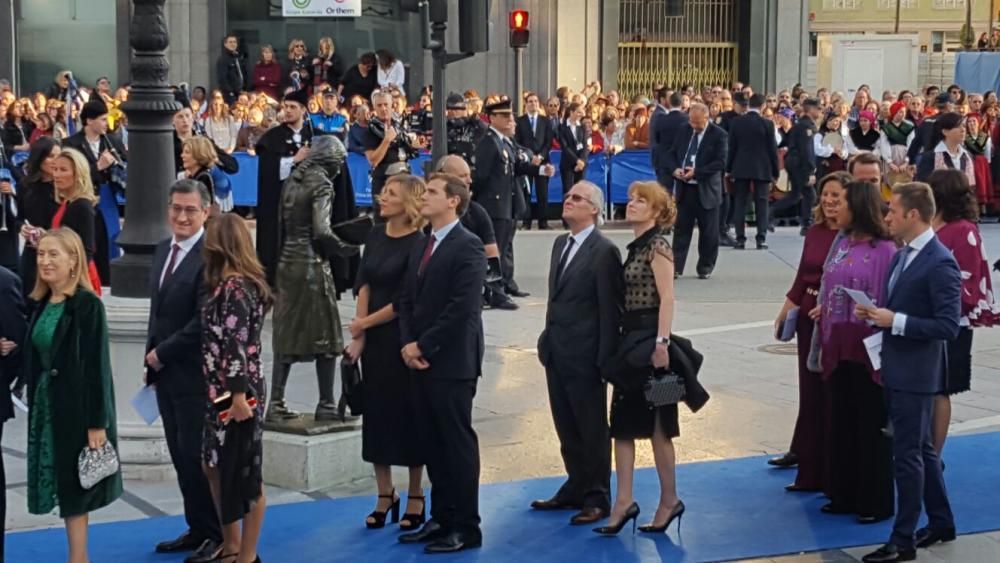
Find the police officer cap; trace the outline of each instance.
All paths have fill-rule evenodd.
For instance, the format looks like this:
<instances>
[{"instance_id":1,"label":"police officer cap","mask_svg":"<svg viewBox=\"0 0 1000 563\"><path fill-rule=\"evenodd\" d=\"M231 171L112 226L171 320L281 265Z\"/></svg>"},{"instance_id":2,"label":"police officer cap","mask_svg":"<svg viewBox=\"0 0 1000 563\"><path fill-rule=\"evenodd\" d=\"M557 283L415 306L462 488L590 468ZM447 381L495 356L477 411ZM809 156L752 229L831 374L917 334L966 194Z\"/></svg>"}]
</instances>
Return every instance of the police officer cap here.
<instances>
[{"instance_id":1,"label":"police officer cap","mask_svg":"<svg viewBox=\"0 0 1000 563\"><path fill-rule=\"evenodd\" d=\"M503 99L499 101L485 106L484 110L487 115L505 114L509 114L513 113L510 99Z\"/></svg>"},{"instance_id":2,"label":"police officer cap","mask_svg":"<svg viewBox=\"0 0 1000 563\"><path fill-rule=\"evenodd\" d=\"M816 98L808 98L802 102L802 106L807 109L810 108L820 108L820 100Z\"/></svg>"},{"instance_id":3,"label":"police officer cap","mask_svg":"<svg viewBox=\"0 0 1000 563\"><path fill-rule=\"evenodd\" d=\"M300 89L289 93L284 97L284 101L288 101L295 102L303 106L303 107L307 107L308 105L309 96L305 89Z\"/></svg>"},{"instance_id":4,"label":"police officer cap","mask_svg":"<svg viewBox=\"0 0 1000 563\"><path fill-rule=\"evenodd\" d=\"M461 94L453 92L449 94L446 100L446 109L453 110L460 109L458 110L466 109L465 99Z\"/></svg>"}]
</instances>

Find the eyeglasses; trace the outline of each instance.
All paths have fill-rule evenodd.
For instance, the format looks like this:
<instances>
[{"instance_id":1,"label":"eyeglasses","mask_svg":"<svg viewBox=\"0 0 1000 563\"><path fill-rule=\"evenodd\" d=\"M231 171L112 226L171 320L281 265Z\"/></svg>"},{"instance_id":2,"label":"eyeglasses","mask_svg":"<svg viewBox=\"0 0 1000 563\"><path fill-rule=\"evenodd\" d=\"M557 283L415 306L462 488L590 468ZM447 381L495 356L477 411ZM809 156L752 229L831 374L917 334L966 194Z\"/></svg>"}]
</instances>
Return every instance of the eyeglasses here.
<instances>
[{"instance_id":1,"label":"eyeglasses","mask_svg":"<svg viewBox=\"0 0 1000 563\"><path fill-rule=\"evenodd\" d=\"M567 193L565 196L564 201L571 201L575 203L585 202L589 203L593 206L593 202L589 199L579 194L575 193Z\"/></svg>"},{"instance_id":2,"label":"eyeglasses","mask_svg":"<svg viewBox=\"0 0 1000 563\"><path fill-rule=\"evenodd\" d=\"M185 215L189 217L196 217L202 210L196 207L187 207L176 205L171 205L170 208L171 215L179 217Z\"/></svg>"}]
</instances>

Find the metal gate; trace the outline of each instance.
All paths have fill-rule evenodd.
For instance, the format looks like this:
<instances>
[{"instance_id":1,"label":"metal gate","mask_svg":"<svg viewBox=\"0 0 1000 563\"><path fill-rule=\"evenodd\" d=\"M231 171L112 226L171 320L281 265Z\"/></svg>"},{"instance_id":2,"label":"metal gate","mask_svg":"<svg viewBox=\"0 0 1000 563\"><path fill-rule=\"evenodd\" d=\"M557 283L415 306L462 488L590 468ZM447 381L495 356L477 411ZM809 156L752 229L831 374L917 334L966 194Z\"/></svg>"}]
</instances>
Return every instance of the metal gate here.
<instances>
[{"instance_id":1,"label":"metal gate","mask_svg":"<svg viewBox=\"0 0 1000 563\"><path fill-rule=\"evenodd\" d=\"M636 95L651 96L654 85L661 84L677 87L689 83L696 87L719 84L727 86L737 79L738 53L735 0L620 0L619 63L618 82L621 93L626 100ZM682 15L667 17L667 3L673 1L683 3Z\"/></svg>"}]
</instances>

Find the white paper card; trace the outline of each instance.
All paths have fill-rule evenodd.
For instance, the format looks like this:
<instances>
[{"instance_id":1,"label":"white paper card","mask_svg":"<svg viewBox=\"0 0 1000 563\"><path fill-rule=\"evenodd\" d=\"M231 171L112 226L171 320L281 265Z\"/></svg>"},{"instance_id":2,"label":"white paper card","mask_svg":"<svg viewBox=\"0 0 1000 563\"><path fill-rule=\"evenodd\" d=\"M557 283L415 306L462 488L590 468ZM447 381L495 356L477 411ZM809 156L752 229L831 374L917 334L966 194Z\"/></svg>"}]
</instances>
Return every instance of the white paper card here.
<instances>
[{"instance_id":1,"label":"white paper card","mask_svg":"<svg viewBox=\"0 0 1000 563\"><path fill-rule=\"evenodd\" d=\"M875 304L871 300L865 292L840 286L840 289L844 291L848 296L858 304L867 307L876 308Z\"/></svg>"},{"instance_id":2,"label":"white paper card","mask_svg":"<svg viewBox=\"0 0 1000 563\"><path fill-rule=\"evenodd\" d=\"M872 365L873 369L877 371L881 369L881 353L883 341L883 332L879 331L863 340L870 360Z\"/></svg>"},{"instance_id":3,"label":"white paper card","mask_svg":"<svg viewBox=\"0 0 1000 563\"><path fill-rule=\"evenodd\" d=\"M160 416L154 385L144 385L132 399L131 404L138 415L145 421L147 425L152 425Z\"/></svg>"}]
</instances>

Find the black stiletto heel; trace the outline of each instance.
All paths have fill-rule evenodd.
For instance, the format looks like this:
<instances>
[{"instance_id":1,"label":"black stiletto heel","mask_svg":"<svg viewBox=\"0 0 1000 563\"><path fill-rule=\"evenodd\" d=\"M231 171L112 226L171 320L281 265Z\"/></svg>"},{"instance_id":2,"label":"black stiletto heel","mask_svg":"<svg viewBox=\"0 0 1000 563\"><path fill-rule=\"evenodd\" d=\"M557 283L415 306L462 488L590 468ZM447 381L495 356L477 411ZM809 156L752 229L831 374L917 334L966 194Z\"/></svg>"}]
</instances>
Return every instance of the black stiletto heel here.
<instances>
[{"instance_id":1,"label":"black stiletto heel","mask_svg":"<svg viewBox=\"0 0 1000 563\"><path fill-rule=\"evenodd\" d=\"M384 498L393 499L391 506L385 511L381 511L375 510L367 517L375 521L370 522L366 518L366 527L369 529L379 529L384 527L386 519L391 511L392 524L398 523L399 519L400 505L400 499L395 496L395 488L390 495L378 495L378 498Z\"/></svg>"},{"instance_id":2,"label":"black stiletto heel","mask_svg":"<svg viewBox=\"0 0 1000 563\"><path fill-rule=\"evenodd\" d=\"M623 517L616 525L599 527L592 530L596 533L605 536L614 536L618 534L631 519L633 527L633 534L635 534L637 519L640 512L640 506L635 502L633 502L626 511Z\"/></svg>"},{"instance_id":3,"label":"black stiletto heel","mask_svg":"<svg viewBox=\"0 0 1000 563\"><path fill-rule=\"evenodd\" d=\"M678 523L677 531L680 533L681 518L685 511L686 507L682 501L678 500L678 502L673 509L666 523L660 526L656 526L652 524L644 525L639 527L639 531L645 533L664 533L674 520L677 519Z\"/></svg>"},{"instance_id":4,"label":"black stiletto heel","mask_svg":"<svg viewBox=\"0 0 1000 563\"><path fill-rule=\"evenodd\" d=\"M404 531L416 530L418 528L426 521L426 504L424 496L408 496L408 500L421 500L421 509L419 514L415 513L404 513L402 517L407 523L405 524L401 522L399 528Z\"/></svg>"}]
</instances>

